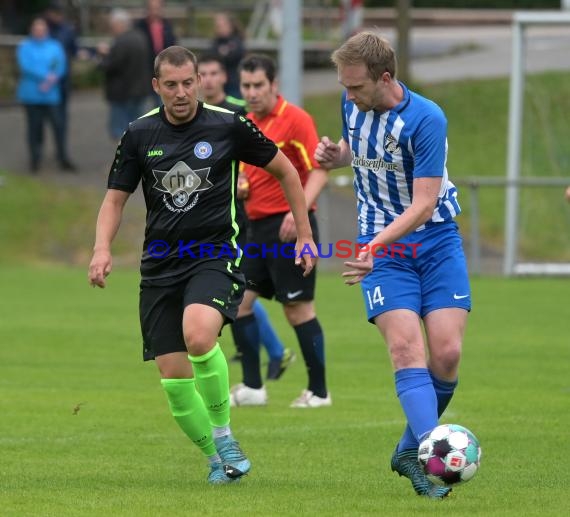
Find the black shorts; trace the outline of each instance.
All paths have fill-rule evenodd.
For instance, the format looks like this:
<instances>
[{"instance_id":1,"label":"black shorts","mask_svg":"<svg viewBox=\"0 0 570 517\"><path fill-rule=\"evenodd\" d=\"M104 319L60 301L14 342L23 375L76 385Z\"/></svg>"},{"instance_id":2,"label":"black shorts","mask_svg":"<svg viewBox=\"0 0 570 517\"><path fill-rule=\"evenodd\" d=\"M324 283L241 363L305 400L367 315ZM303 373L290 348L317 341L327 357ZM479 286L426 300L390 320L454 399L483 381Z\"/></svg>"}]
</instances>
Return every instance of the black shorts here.
<instances>
[{"instance_id":1,"label":"black shorts","mask_svg":"<svg viewBox=\"0 0 570 517\"><path fill-rule=\"evenodd\" d=\"M245 287L244 275L234 267L230 273L227 260L209 260L198 263L183 280L172 285L168 285L150 280L142 280L140 287L139 312L143 343L143 359L147 361L164 354L175 352L186 352L187 348L184 340L182 323L185 306L195 303L210 306L218 310L224 317L224 324L234 322L238 308L242 300Z\"/></svg>"},{"instance_id":2,"label":"black shorts","mask_svg":"<svg viewBox=\"0 0 570 517\"><path fill-rule=\"evenodd\" d=\"M246 278L246 288L256 292L261 296L269 299L273 298L284 304L299 301L312 301L314 297L316 281L316 267L304 278L302 267L295 265L295 260L292 254L294 243L289 243L285 246L279 239L279 229L285 214L279 214L258 220L250 221L248 231L248 244L245 248L240 267ZM315 243L318 243L318 229L315 215L310 211L309 218Z\"/></svg>"}]
</instances>

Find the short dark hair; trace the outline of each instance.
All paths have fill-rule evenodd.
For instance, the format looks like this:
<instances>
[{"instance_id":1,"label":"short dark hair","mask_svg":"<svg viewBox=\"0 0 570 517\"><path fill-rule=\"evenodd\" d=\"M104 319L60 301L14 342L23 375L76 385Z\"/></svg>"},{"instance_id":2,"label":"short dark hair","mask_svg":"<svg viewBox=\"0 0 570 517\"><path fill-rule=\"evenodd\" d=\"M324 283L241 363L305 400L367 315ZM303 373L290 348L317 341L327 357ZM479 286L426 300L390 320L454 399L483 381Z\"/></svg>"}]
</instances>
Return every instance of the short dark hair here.
<instances>
[{"instance_id":1,"label":"short dark hair","mask_svg":"<svg viewBox=\"0 0 570 517\"><path fill-rule=\"evenodd\" d=\"M192 63L196 72L197 72L197 59L195 54L185 47L174 45L162 50L156 57L154 61L154 74L155 78L159 78L161 65L166 62L176 67L180 67L188 62Z\"/></svg>"},{"instance_id":2,"label":"short dark hair","mask_svg":"<svg viewBox=\"0 0 570 517\"><path fill-rule=\"evenodd\" d=\"M64 3L60 0L51 0L47 5L45 9L48 11L62 12L65 10Z\"/></svg>"},{"instance_id":3,"label":"short dark hair","mask_svg":"<svg viewBox=\"0 0 570 517\"><path fill-rule=\"evenodd\" d=\"M225 72L226 68L223 58L217 53L212 52L208 52L199 55L198 60L198 65L204 63L219 63L221 67Z\"/></svg>"},{"instance_id":4,"label":"short dark hair","mask_svg":"<svg viewBox=\"0 0 570 517\"><path fill-rule=\"evenodd\" d=\"M270 56L263 54L251 54L242 59L239 65L238 71L254 72L260 69L264 71L267 78L272 84L276 77L276 62Z\"/></svg>"}]
</instances>

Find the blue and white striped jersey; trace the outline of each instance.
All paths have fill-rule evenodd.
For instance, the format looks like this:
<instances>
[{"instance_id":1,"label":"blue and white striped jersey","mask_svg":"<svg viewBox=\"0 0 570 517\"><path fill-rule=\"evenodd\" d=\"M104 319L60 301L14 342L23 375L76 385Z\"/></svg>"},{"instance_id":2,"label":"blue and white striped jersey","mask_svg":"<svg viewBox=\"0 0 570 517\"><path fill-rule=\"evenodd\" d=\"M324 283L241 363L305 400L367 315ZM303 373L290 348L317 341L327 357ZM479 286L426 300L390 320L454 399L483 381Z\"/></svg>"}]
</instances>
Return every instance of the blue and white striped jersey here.
<instances>
[{"instance_id":1,"label":"blue and white striped jersey","mask_svg":"<svg viewBox=\"0 0 570 517\"><path fill-rule=\"evenodd\" d=\"M383 113L372 111L360 112L353 102L346 100L346 93L342 96L343 138L348 143L352 153L352 166L355 174L354 185L357 201L359 236L376 235L411 205L413 180L420 177L443 177L438 201L431 219L417 231L438 223L450 221L462 211L457 201L457 189L449 179L446 167L447 149L447 122L443 111L433 102L409 90L401 83L404 93L403 101L391 110Z\"/></svg>"}]
</instances>

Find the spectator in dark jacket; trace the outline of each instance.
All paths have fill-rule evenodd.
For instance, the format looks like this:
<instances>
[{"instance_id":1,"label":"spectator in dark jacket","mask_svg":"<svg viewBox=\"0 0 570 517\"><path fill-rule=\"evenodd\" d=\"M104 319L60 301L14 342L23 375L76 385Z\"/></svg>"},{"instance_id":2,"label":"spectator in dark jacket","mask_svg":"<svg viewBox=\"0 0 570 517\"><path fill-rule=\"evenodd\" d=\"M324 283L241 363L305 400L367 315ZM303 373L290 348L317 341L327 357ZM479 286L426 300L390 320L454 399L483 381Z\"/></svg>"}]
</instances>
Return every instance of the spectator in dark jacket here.
<instances>
[{"instance_id":1,"label":"spectator in dark jacket","mask_svg":"<svg viewBox=\"0 0 570 517\"><path fill-rule=\"evenodd\" d=\"M62 134L63 141L67 141L68 129L68 103L71 91L72 83L72 64L78 52L77 33L74 26L66 20L63 4L61 0L51 0L44 14L44 16L47 22L50 36L58 41L62 44L66 57L66 70L60 81L60 86L61 98L59 108L61 110Z\"/></svg>"},{"instance_id":2,"label":"spectator in dark jacket","mask_svg":"<svg viewBox=\"0 0 570 517\"><path fill-rule=\"evenodd\" d=\"M178 44L171 22L163 17L164 8L164 4L163 0L148 0L146 15L143 19L135 21L135 27L141 31L145 36L151 51L149 55L148 66L151 76L154 76L154 59L157 54L167 47ZM151 83L148 84L148 89L153 105L161 104L160 97L153 91Z\"/></svg>"},{"instance_id":3,"label":"spectator in dark jacket","mask_svg":"<svg viewBox=\"0 0 570 517\"><path fill-rule=\"evenodd\" d=\"M245 46L245 39L243 31L237 19L228 13L224 12L220 12L215 15L214 20L214 27L215 35L212 41L211 51L219 55L223 60L227 75L227 81L224 89L227 96L231 97L229 102L235 102L235 99L242 99L241 94L239 80L238 66L241 60L245 55L246 51Z\"/></svg>"},{"instance_id":4,"label":"spectator in dark jacket","mask_svg":"<svg viewBox=\"0 0 570 517\"><path fill-rule=\"evenodd\" d=\"M104 73L104 86L105 96L110 105L110 118L109 127L111 138L115 140L119 139L127 128L129 123L144 114L145 100L148 93L148 86L153 79L148 66L150 50L143 33L132 27L132 21L128 12L122 9L112 9L110 16L110 28L114 38L111 45L102 44L98 45L98 52L101 57L100 66Z\"/></svg>"}]
</instances>

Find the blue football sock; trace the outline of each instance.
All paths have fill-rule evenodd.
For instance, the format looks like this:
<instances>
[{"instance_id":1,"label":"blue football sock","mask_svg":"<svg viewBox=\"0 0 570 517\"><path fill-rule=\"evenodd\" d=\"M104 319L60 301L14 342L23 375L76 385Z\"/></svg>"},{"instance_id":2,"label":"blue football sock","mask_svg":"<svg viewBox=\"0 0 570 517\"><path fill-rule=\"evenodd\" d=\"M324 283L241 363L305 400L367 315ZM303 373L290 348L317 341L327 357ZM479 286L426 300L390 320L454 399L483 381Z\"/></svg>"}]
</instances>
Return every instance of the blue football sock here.
<instances>
[{"instance_id":1,"label":"blue football sock","mask_svg":"<svg viewBox=\"0 0 570 517\"><path fill-rule=\"evenodd\" d=\"M432 380L438 403L438 417L441 417L448 405L454 393L455 388L457 387L458 381L450 382L436 378L430 370L430 376ZM417 448L418 444L413 434L409 425L407 425L403 435L402 436L399 443L398 450L401 451L406 449Z\"/></svg>"},{"instance_id":2,"label":"blue football sock","mask_svg":"<svg viewBox=\"0 0 570 517\"><path fill-rule=\"evenodd\" d=\"M414 436L408 423L404 432L398 443L398 452L405 450L413 449L417 449L420 445Z\"/></svg>"},{"instance_id":3,"label":"blue football sock","mask_svg":"<svg viewBox=\"0 0 570 517\"><path fill-rule=\"evenodd\" d=\"M437 404L437 399L430 375L426 368L407 368L396 371L395 376L396 391L408 422L408 426L398 445L398 450L417 448L421 437L438 425Z\"/></svg>"},{"instance_id":4,"label":"blue football sock","mask_svg":"<svg viewBox=\"0 0 570 517\"><path fill-rule=\"evenodd\" d=\"M282 343L271 324L268 313L262 303L258 300L256 300L253 305L253 311L258 324L261 343L265 348L270 359L280 361L283 357L284 351L284 347Z\"/></svg>"}]
</instances>

